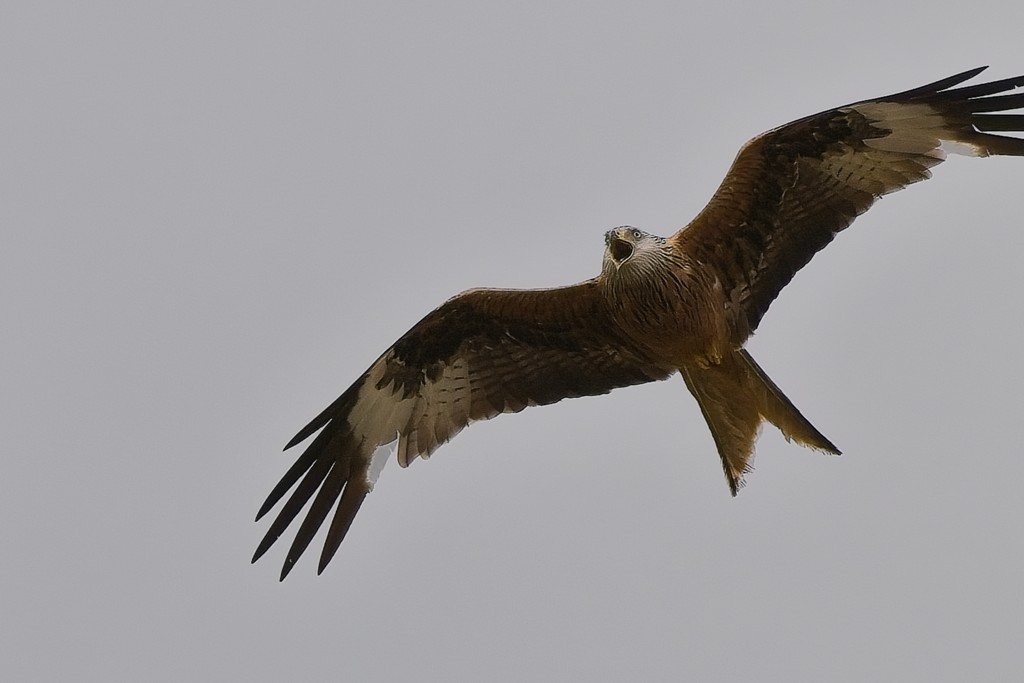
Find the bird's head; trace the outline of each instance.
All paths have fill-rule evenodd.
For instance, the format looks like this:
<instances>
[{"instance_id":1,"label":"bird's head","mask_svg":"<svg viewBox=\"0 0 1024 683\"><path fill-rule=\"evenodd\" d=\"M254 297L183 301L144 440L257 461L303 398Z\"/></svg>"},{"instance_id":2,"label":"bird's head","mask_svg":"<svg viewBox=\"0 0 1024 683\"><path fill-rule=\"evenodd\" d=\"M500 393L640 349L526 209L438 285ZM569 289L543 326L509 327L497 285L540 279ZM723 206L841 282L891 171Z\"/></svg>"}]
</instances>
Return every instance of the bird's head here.
<instances>
[{"instance_id":1,"label":"bird's head","mask_svg":"<svg viewBox=\"0 0 1024 683\"><path fill-rule=\"evenodd\" d=\"M635 270L643 271L645 265L650 265L652 261L661 257L666 248L666 239L629 226L621 226L605 232L605 239L606 247L603 264L603 272L609 276L620 271L624 273Z\"/></svg>"}]
</instances>

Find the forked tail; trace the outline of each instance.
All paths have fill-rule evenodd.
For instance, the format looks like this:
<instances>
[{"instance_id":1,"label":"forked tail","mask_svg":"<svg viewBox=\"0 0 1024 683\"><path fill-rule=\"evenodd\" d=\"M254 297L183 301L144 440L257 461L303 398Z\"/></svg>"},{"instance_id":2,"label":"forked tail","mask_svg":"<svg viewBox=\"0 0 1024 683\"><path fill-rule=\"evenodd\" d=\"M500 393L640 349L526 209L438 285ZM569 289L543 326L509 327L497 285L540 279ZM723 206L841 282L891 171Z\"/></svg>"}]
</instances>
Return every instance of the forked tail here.
<instances>
[{"instance_id":1,"label":"forked tail","mask_svg":"<svg viewBox=\"0 0 1024 683\"><path fill-rule=\"evenodd\" d=\"M788 440L793 440L802 445L839 456L840 451L805 418L745 350L740 349L725 357L720 364L704 368L682 368L681 373L688 388L695 397L710 428L721 458L731 492L734 496L743 485L743 475L750 470L754 447L762 421L766 420L776 426Z\"/></svg>"}]
</instances>

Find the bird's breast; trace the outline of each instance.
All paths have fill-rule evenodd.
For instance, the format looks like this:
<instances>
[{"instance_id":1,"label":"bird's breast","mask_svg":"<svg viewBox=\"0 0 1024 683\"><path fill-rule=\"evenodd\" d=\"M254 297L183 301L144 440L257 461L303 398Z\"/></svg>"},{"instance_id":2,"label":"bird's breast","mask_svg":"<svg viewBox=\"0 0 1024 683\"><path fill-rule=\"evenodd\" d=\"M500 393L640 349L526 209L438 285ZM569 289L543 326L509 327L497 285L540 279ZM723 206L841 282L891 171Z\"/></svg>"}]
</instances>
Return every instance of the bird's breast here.
<instances>
[{"instance_id":1,"label":"bird's breast","mask_svg":"<svg viewBox=\"0 0 1024 683\"><path fill-rule=\"evenodd\" d=\"M653 277L638 279L619 288L612 304L614 317L623 334L656 362L674 367L714 364L728 350L730 338L721 289L694 268L679 267Z\"/></svg>"}]
</instances>

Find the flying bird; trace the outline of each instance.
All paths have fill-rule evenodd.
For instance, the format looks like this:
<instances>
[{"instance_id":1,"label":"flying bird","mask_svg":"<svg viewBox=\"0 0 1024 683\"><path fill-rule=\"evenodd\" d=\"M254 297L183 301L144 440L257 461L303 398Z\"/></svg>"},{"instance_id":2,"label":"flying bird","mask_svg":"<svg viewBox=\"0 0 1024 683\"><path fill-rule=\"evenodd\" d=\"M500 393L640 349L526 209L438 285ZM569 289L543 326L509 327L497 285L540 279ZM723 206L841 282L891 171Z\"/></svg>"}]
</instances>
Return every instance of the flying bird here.
<instances>
[{"instance_id":1,"label":"flying bird","mask_svg":"<svg viewBox=\"0 0 1024 683\"><path fill-rule=\"evenodd\" d=\"M776 297L799 269L880 197L927 178L948 150L973 156L1024 155L1024 139L999 133L1024 133L1024 113L1001 113L1024 108L1024 93L1004 94L1024 85L1024 76L956 88L984 70L983 66L904 92L823 111L767 132L745 143L704 211L668 239L626 226L607 231L600 275L580 283L548 290L474 289L458 294L424 317L390 347L346 391L300 431L285 448L315 437L265 500L257 515L258 521L291 491L256 551L253 563L271 547L311 498L312 503L288 551L281 574L282 581L334 509L317 573L330 562L387 459L396 450L400 466L430 455L470 423L568 398L604 394L614 389L681 375L711 430L733 496L742 487L762 420L775 425L789 441L838 456L838 448L808 421L742 347Z\"/></svg>"}]
</instances>

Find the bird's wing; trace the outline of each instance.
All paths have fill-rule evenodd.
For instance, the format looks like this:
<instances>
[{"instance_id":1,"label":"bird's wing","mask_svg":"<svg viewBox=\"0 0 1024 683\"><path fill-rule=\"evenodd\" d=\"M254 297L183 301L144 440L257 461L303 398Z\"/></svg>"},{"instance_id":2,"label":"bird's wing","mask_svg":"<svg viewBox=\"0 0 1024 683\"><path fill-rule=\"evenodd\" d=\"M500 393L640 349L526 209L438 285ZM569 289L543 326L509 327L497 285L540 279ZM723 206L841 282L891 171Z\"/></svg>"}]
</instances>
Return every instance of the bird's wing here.
<instances>
[{"instance_id":1,"label":"bird's wing","mask_svg":"<svg viewBox=\"0 0 1024 683\"><path fill-rule=\"evenodd\" d=\"M631 353L616 333L596 279L573 286L546 290L473 290L454 297L421 320L378 359L348 390L297 434L285 448L290 448L321 430L267 498L256 519L262 517L297 484L255 552L254 562L274 543L311 497L313 502L288 553L281 578L287 574L340 498L320 559L321 572L334 554L397 438L398 462L404 467L418 456L425 458L471 422L567 398L608 393L612 389L666 378L674 369L656 367Z\"/></svg>"},{"instance_id":2,"label":"bird's wing","mask_svg":"<svg viewBox=\"0 0 1024 683\"><path fill-rule=\"evenodd\" d=\"M755 329L771 303L799 269L879 197L931 176L929 168L943 161L946 150L976 155L1024 155L1024 139L992 133L1024 130L1024 114L996 113L1024 108L1024 93L1000 95L1024 85L1024 76L977 85L953 88L983 71L984 66L915 89L822 112L769 131L745 144L706 209L671 239L685 252L716 272L724 291L738 344Z\"/></svg>"}]
</instances>

